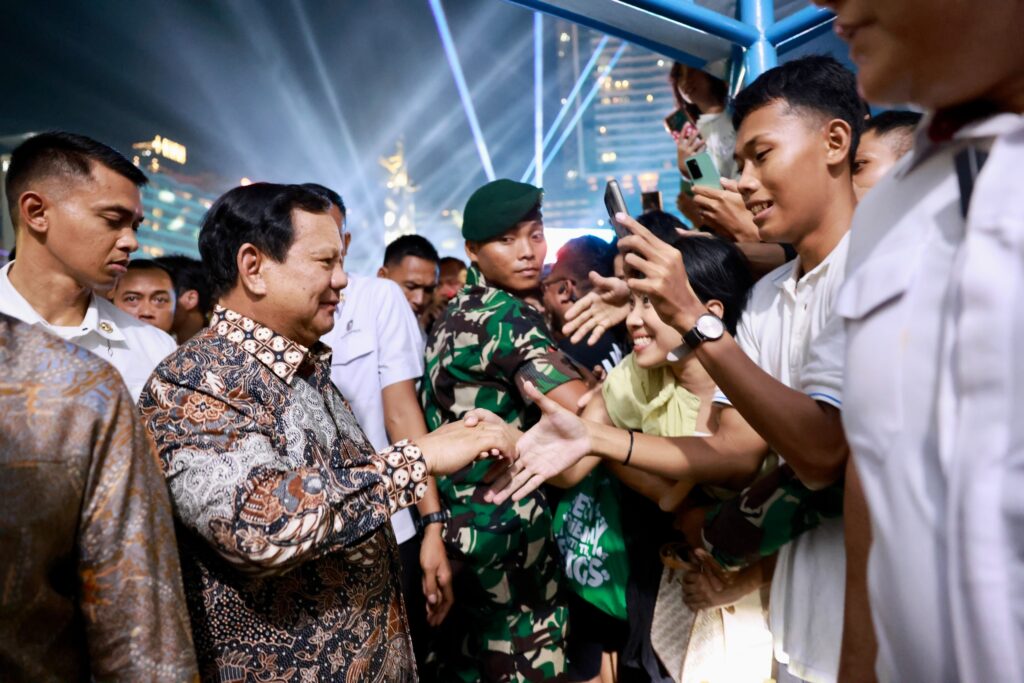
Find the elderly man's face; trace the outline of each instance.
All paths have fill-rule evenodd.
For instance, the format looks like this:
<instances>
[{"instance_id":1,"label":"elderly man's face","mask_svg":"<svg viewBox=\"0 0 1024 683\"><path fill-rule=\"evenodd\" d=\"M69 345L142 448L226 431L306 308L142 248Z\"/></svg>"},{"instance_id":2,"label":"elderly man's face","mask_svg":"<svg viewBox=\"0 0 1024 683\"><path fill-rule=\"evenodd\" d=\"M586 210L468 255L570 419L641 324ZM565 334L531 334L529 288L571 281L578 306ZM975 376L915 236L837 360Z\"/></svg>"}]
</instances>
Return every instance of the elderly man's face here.
<instances>
[{"instance_id":1,"label":"elderly man's face","mask_svg":"<svg viewBox=\"0 0 1024 683\"><path fill-rule=\"evenodd\" d=\"M283 261L279 263L269 258L264 266L263 279L267 292L256 305L261 309L261 320L267 321L278 332L307 347L312 345L333 328L335 311L340 300L340 292L348 283L343 268L342 241L337 222L328 213L318 214L297 210L292 213L294 240Z\"/></svg>"}]
</instances>

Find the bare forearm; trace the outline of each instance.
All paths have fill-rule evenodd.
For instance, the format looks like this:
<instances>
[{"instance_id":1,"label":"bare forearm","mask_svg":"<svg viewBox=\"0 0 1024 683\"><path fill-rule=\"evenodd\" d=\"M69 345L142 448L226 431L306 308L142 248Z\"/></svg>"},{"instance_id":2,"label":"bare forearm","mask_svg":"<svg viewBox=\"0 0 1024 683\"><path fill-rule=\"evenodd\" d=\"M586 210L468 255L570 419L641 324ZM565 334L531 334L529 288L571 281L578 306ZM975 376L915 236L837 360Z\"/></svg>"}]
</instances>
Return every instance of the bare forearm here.
<instances>
[{"instance_id":1,"label":"bare forearm","mask_svg":"<svg viewBox=\"0 0 1024 683\"><path fill-rule=\"evenodd\" d=\"M867 567L871 541L871 529L868 509L852 457L848 462L846 469L844 500L844 522L846 557L846 582L843 637L840 664L840 680L846 683L872 683L876 680L874 666L877 655L877 641L873 630L867 581Z\"/></svg>"},{"instance_id":2,"label":"bare forearm","mask_svg":"<svg viewBox=\"0 0 1024 683\"><path fill-rule=\"evenodd\" d=\"M726 334L719 340L701 345L696 352L702 364L746 421L791 465L799 478L810 488L822 488L840 478L847 458L848 449L842 429L839 411L830 406L824 406L802 392L789 388L765 372L747 356L730 335Z\"/></svg>"}]
</instances>

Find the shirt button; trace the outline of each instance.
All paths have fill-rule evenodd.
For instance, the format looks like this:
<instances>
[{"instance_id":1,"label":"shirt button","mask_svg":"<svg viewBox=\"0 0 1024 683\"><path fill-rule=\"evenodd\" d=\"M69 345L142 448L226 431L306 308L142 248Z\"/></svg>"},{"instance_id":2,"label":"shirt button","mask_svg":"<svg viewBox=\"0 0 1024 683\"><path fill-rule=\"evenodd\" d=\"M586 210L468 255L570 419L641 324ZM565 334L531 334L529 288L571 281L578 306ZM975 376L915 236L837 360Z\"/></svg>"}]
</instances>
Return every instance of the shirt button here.
<instances>
[{"instance_id":1,"label":"shirt button","mask_svg":"<svg viewBox=\"0 0 1024 683\"><path fill-rule=\"evenodd\" d=\"M99 325L100 330L106 333L111 333L113 329L109 323L105 322L101 322Z\"/></svg>"}]
</instances>

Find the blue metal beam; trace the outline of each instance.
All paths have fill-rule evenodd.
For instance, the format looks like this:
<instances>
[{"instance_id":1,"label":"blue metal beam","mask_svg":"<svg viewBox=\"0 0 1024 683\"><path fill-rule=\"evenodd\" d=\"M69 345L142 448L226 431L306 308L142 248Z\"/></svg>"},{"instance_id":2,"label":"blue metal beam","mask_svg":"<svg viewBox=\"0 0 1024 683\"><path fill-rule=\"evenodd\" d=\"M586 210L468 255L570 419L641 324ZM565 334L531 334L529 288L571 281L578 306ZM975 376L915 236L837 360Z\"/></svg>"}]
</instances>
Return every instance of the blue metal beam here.
<instances>
[{"instance_id":1,"label":"blue metal beam","mask_svg":"<svg viewBox=\"0 0 1024 683\"><path fill-rule=\"evenodd\" d=\"M768 41L766 35L774 23L774 0L739 0L739 16L741 21L753 29L758 35L757 40L750 45L744 54L745 76L745 81L748 85L764 72L776 66L778 62L777 52L774 45Z\"/></svg>"},{"instance_id":2,"label":"blue metal beam","mask_svg":"<svg viewBox=\"0 0 1024 683\"><path fill-rule=\"evenodd\" d=\"M466 114L481 161L488 181L493 181L496 177L488 150L477 117L450 31L444 11L439 0L427 0L434 16L444 50L452 72L461 101Z\"/></svg>"},{"instance_id":3,"label":"blue metal beam","mask_svg":"<svg viewBox=\"0 0 1024 683\"><path fill-rule=\"evenodd\" d=\"M794 38L807 31L834 20L835 16L830 10L811 6L798 11L776 23L766 30L765 37L772 45L777 46Z\"/></svg>"},{"instance_id":4,"label":"blue metal beam","mask_svg":"<svg viewBox=\"0 0 1024 683\"><path fill-rule=\"evenodd\" d=\"M694 28L712 35L747 47L755 43L761 36L745 22L737 20L694 3L671 0L620 0L620 1Z\"/></svg>"},{"instance_id":5,"label":"blue metal beam","mask_svg":"<svg viewBox=\"0 0 1024 683\"><path fill-rule=\"evenodd\" d=\"M835 18L833 17L824 22L807 30L792 38L785 41L777 46L777 50L779 54L783 54L801 46L813 40L818 37L832 32Z\"/></svg>"},{"instance_id":6,"label":"blue metal beam","mask_svg":"<svg viewBox=\"0 0 1024 683\"><path fill-rule=\"evenodd\" d=\"M583 14L568 10L544 0L506 0L507 2L536 11L540 11L552 16L555 16L608 35L645 48L679 62L698 68L703 66L707 60L688 53L674 46L658 42L643 36L594 19Z\"/></svg>"}]
</instances>

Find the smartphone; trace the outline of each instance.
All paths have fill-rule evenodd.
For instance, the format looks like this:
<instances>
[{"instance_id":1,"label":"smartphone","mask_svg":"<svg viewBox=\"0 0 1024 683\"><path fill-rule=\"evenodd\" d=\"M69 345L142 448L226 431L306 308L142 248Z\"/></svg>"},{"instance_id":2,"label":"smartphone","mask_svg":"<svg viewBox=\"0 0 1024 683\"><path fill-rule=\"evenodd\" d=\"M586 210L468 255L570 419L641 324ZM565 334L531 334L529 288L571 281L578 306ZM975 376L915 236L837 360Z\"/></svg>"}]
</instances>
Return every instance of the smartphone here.
<instances>
[{"instance_id":1,"label":"smartphone","mask_svg":"<svg viewBox=\"0 0 1024 683\"><path fill-rule=\"evenodd\" d=\"M678 109L665 117L664 124L667 132L671 134L674 133L681 133L684 127L690 121L685 113L682 109Z\"/></svg>"},{"instance_id":2,"label":"smartphone","mask_svg":"<svg viewBox=\"0 0 1024 683\"><path fill-rule=\"evenodd\" d=\"M631 233L616 222L615 217L617 213L628 213L624 198L617 180L612 179L607 182L604 200L611 224L619 238L628 237Z\"/></svg>"},{"instance_id":3,"label":"smartphone","mask_svg":"<svg viewBox=\"0 0 1024 683\"><path fill-rule=\"evenodd\" d=\"M646 213L646 212L654 210L660 211L663 210L663 205L661 193L658 191L652 191L650 192L644 192L641 194L642 208L642 212Z\"/></svg>"},{"instance_id":4,"label":"smartphone","mask_svg":"<svg viewBox=\"0 0 1024 683\"><path fill-rule=\"evenodd\" d=\"M686 159L684 163L689 174L693 185L712 187L719 189L721 188L721 179L716 167L712 159L708 153L705 151Z\"/></svg>"}]
</instances>

